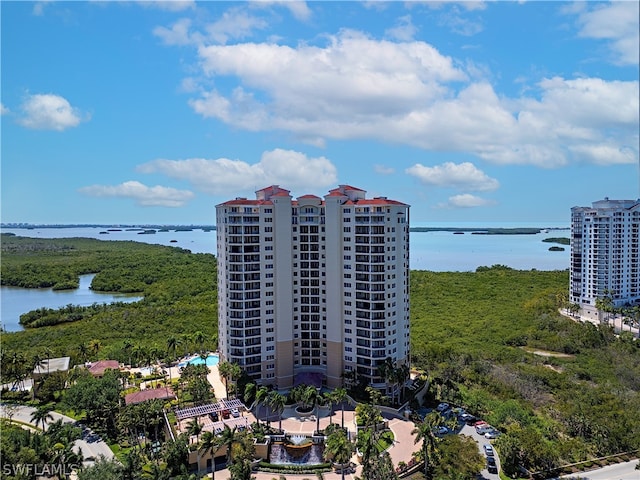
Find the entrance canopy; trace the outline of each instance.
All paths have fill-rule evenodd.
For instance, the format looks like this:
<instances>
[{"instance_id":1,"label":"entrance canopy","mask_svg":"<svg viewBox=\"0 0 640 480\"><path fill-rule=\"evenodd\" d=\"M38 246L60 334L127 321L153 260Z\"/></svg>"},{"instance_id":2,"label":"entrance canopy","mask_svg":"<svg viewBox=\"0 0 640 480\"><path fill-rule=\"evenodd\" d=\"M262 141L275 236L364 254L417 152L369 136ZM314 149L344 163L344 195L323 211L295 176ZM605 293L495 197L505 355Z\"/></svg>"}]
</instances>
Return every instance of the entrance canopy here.
<instances>
[{"instance_id":1,"label":"entrance canopy","mask_svg":"<svg viewBox=\"0 0 640 480\"><path fill-rule=\"evenodd\" d=\"M322 388L323 382L324 374L319 372L300 372L295 375L294 380L294 387L300 385L308 385L313 386L317 388Z\"/></svg>"}]
</instances>

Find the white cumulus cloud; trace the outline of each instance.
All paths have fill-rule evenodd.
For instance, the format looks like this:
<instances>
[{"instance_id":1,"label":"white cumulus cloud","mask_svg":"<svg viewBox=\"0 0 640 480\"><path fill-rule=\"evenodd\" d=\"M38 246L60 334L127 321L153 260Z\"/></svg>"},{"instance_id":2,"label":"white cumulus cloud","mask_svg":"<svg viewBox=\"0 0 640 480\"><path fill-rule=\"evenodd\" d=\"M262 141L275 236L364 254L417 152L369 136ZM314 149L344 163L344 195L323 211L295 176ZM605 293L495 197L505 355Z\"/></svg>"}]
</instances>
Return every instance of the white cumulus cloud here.
<instances>
[{"instance_id":1,"label":"white cumulus cloud","mask_svg":"<svg viewBox=\"0 0 640 480\"><path fill-rule=\"evenodd\" d=\"M193 192L186 190L179 190L171 187L157 186L149 187L137 181L128 181L116 186L95 185L84 187L78 190L87 196L102 197L128 198L134 200L138 205L145 206L178 207L183 206L194 197Z\"/></svg>"},{"instance_id":2,"label":"white cumulus cloud","mask_svg":"<svg viewBox=\"0 0 640 480\"><path fill-rule=\"evenodd\" d=\"M292 15L298 20L303 21L309 20L312 14L312 12L305 0L254 0L251 5L258 7L281 6L289 10Z\"/></svg>"},{"instance_id":3,"label":"white cumulus cloud","mask_svg":"<svg viewBox=\"0 0 640 480\"><path fill-rule=\"evenodd\" d=\"M379 174L384 175L390 175L394 173L395 173L395 169L393 167L389 167L384 165L383 165L378 164L374 165L374 171Z\"/></svg>"},{"instance_id":4,"label":"white cumulus cloud","mask_svg":"<svg viewBox=\"0 0 640 480\"><path fill-rule=\"evenodd\" d=\"M605 80L600 78L550 78L541 80L521 96L498 95L490 83L483 80L476 67L444 55L424 41L377 40L358 31L344 30L329 37L322 46L303 43L293 46L270 43L238 43L230 45L201 45L198 50L202 75L214 80L224 77L213 89L194 76L190 77L191 91L198 93L188 101L197 114L249 131L284 131L312 145L322 146L329 140L372 139L393 144L408 145L431 151L465 152L496 164L526 164L549 168L561 167L571 162L617 163L638 160L638 82ZM604 147L617 146L622 153L609 159L584 153L598 150L603 153Z\"/></svg>"},{"instance_id":5,"label":"white cumulus cloud","mask_svg":"<svg viewBox=\"0 0 640 480\"><path fill-rule=\"evenodd\" d=\"M597 4L591 10L583 11L579 14L578 21L581 27L579 35L583 37L608 40L608 45L614 56L613 62L625 65L638 65L640 58L640 29L638 23L640 12L640 4L636 1L614 1L606 4Z\"/></svg>"},{"instance_id":6,"label":"white cumulus cloud","mask_svg":"<svg viewBox=\"0 0 640 480\"><path fill-rule=\"evenodd\" d=\"M21 106L22 113L18 121L22 125L28 128L37 129L62 131L68 128L75 127L83 121L83 117L80 111L76 108L72 107L68 100L61 96L53 94L34 94L28 96Z\"/></svg>"},{"instance_id":7,"label":"white cumulus cloud","mask_svg":"<svg viewBox=\"0 0 640 480\"><path fill-rule=\"evenodd\" d=\"M402 41L409 41L413 40L415 35L418 31L416 27L413 25L412 20L410 15L406 15L398 19L395 26L388 29L385 32L386 35L391 38Z\"/></svg>"},{"instance_id":8,"label":"white cumulus cloud","mask_svg":"<svg viewBox=\"0 0 640 480\"><path fill-rule=\"evenodd\" d=\"M214 195L240 191L250 191L274 184L287 185L287 188L312 188L332 185L337 182L337 172L335 167L326 157L310 158L302 153L290 150L277 149L263 153L259 163L251 164L242 160L196 158L180 160L157 159L139 166L138 171L145 173L154 173L159 172L171 178L189 181L198 190Z\"/></svg>"},{"instance_id":9,"label":"white cumulus cloud","mask_svg":"<svg viewBox=\"0 0 640 480\"><path fill-rule=\"evenodd\" d=\"M491 200L485 199L474 195L468 194L459 194L461 195L450 196L447 203L438 205L439 208L470 208L490 206L495 204L495 202Z\"/></svg>"},{"instance_id":10,"label":"white cumulus cloud","mask_svg":"<svg viewBox=\"0 0 640 480\"><path fill-rule=\"evenodd\" d=\"M195 8L196 4L195 0L138 0L139 4L145 7L151 8L155 8L167 11L175 12L182 11Z\"/></svg>"},{"instance_id":11,"label":"white cumulus cloud","mask_svg":"<svg viewBox=\"0 0 640 480\"><path fill-rule=\"evenodd\" d=\"M447 162L440 165L430 167L418 164L406 169L406 173L416 178L423 184L436 186L479 191L490 191L499 188L499 182L495 179L490 177L470 162L466 162L458 164L451 162Z\"/></svg>"}]
</instances>

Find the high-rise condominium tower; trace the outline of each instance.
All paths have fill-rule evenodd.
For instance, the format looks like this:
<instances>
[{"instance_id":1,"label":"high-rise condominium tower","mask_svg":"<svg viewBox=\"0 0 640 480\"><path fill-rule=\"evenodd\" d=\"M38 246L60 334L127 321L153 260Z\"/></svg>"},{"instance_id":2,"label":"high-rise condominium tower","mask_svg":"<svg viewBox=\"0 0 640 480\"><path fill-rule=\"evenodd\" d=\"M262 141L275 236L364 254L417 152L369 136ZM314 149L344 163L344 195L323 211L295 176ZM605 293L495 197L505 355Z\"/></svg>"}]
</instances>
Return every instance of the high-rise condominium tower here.
<instances>
[{"instance_id":1,"label":"high-rise condominium tower","mask_svg":"<svg viewBox=\"0 0 640 480\"><path fill-rule=\"evenodd\" d=\"M378 366L389 357L394 367L409 366L409 205L382 197L366 199L364 190L341 184L322 198L306 194L294 200L289 191L273 185L256 192L256 199L237 198L216 206L218 268L219 348L222 359L237 363L258 382L284 389L302 383L334 387L342 385L344 373L354 371L363 376L376 388L387 389L385 379L380 377Z\"/></svg>"},{"instance_id":2,"label":"high-rise condominium tower","mask_svg":"<svg viewBox=\"0 0 640 480\"><path fill-rule=\"evenodd\" d=\"M597 299L610 298L613 307L640 302L640 264L639 259L640 237L640 200L612 200L606 199L593 202L592 207L572 207L571 212L571 257L570 280L570 302L580 305L582 316L598 319Z\"/></svg>"}]
</instances>

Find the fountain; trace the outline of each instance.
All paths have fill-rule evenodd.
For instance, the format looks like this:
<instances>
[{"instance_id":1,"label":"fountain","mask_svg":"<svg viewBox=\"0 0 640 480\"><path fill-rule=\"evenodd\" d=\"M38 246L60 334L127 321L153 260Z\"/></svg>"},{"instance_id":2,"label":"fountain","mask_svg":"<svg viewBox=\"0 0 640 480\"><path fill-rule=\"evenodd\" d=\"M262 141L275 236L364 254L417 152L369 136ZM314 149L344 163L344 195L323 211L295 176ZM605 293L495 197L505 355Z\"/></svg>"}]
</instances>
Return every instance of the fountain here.
<instances>
[{"instance_id":1,"label":"fountain","mask_svg":"<svg viewBox=\"0 0 640 480\"><path fill-rule=\"evenodd\" d=\"M306 442L307 440L307 436L305 435L292 435L290 436L289 437L289 441L294 445L299 446Z\"/></svg>"},{"instance_id":2,"label":"fountain","mask_svg":"<svg viewBox=\"0 0 640 480\"><path fill-rule=\"evenodd\" d=\"M286 443L280 442L276 442L271 445L269 457L269 462L275 464L318 464L323 463L323 458L324 444L316 444L309 439L306 435L290 435Z\"/></svg>"}]
</instances>

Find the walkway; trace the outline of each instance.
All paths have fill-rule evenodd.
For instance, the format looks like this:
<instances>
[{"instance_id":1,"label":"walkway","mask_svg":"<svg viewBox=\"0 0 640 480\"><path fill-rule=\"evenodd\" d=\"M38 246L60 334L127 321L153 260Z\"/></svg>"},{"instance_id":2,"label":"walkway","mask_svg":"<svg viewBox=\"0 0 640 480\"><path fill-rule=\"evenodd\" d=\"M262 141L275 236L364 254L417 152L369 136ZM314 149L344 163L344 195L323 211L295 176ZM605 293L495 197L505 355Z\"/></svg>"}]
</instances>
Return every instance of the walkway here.
<instances>
[{"instance_id":1,"label":"walkway","mask_svg":"<svg viewBox=\"0 0 640 480\"><path fill-rule=\"evenodd\" d=\"M384 418L388 420L388 424L394 435L395 441L388 451L395 466L402 461L407 463L412 459L412 454L421 448L421 442L415 444L412 432L416 425L411 421L403 418L399 418L383 413ZM286 407L282 416L282 427L288 434L306 434L310 435L316 430L317 422L316 416L300 417L295 411L295 407ZM342 410L336 410L330 419L330 408L321 408L319 424L321 431L331 423L342 424ZM354 440L356 435L355 416L355 410L351 406L346 406L344 412L344 426L348 429L350 437ZM255 480L271 480L280 476L274 473L254 472ZM358 464L355 454L351 461L357 465L355 473L345 475L345 478L352 480L361 475L362 466ZM301 480L310 478L310 474L302 475L294 475L286 474L286 480ZM342 478L340 473L330 472L322 475L327 480L337 480ZM269 416L273 427L278 425L279 417L274 414ZM224 471L220 471L220 478L226 478ZM261 409L261 418L264 422L265 418Z\"/></svg>"}]
</instances>

